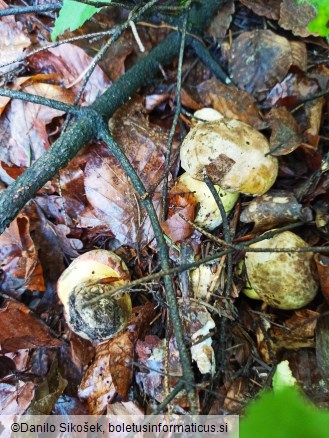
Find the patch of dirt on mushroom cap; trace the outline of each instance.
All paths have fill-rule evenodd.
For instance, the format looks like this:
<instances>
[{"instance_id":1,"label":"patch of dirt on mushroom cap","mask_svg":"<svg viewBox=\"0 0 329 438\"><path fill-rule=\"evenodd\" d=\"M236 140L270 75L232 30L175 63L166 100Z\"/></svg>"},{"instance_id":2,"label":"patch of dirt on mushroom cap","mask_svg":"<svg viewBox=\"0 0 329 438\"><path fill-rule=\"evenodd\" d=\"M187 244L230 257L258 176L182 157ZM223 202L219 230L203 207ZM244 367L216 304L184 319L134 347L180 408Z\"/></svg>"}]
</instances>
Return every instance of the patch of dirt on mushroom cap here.
<instances>
[{"instance_id":1,"label":"patch of dirt on mushroom cap","mask_svg":"<svg viewBox=\"0 0 329 438\"><path fill-rule=\"evenodd\" d=\"M204 171L212 177L213 181L225 189L231 191L237 191L252 195L265 193L273 184L277 176L278 168L277 158L265 155L269 152L269 143L263 135L250 126L241 121L223 119L218 121L200 123L187 135L181 147L181 166L193 177L202 180Z\"/></svg>"},{"instance_id":2,"label":"patch of dirt on mushroom cap","mask_svg":"<svg viewBox=\"0 0 329 438\"><path fill-rule=\"evenodd\" d=\"M276 308L283 309L298 309L308 304L315 297L318 287L314 268L313 253L287 253L265 252L263 253L248 253L245 259L248 277L252 287L264 302ZM257 248L278 248L307 247L306 243L296 235L291 239L292 232L284 232L272 239L262 241L250 246Z\"/></svg>"}]
</instances>

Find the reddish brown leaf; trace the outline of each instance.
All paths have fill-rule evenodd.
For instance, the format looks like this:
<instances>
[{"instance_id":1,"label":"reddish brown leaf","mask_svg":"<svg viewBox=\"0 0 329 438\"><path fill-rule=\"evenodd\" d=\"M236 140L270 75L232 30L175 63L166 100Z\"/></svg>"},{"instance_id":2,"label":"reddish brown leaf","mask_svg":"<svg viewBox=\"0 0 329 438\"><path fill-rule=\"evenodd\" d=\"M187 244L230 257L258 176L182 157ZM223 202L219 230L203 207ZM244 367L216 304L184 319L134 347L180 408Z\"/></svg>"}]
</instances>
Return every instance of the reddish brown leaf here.
<instances>
[{"instance_id":1,"label":"reddish brown leaf","mask_svg":"<svg viewBox=\"0 0 329 438\"><path fill-rule=\"evenodd\" d=\"M275 228L282 224L294 222L303 219L302 206L297 200L293 194L287 191L272 190L264 195L257 197L253 200L245 207L240 216L240 221L247 223L254 222L254 227L253 232L263 231Z\"/></svg>"},{"instance_id":2,"label":"reddish brown leaf","mask_svg":"<svg viewBox=\"0 0 329 438\"><path fill-rule=\"evenodd\" d=\"M19 381L18 385L13 385L5 383L0 383L0 415L16 415L23 414L29 406L34 397L35 385L31 382L24 383Z\"/></svg>"},{"instance_id":3,"label":"reddish brown leaf","mask_svg":"<svg viewBox=\"0 0 329 438\"><path fill-rule=\"evenodd\" d=\"M232 20L232 16L234 13L235 9L233 0L226 0L221 6L217 14L212 20L210 25L206 32L209 35L219 40L224 38Z\"/></svg>"},{"instance_id":4,"label":"reddish brown leaf","mask_svg":"<svg viewBox=\"0 0 329 438\"><path fill-rule=\"evenodd\" d=\"M64 112L40 105L15 99L11 101L6 113L6 117L0 118L0 131L2 135L0 142L1 150L0 155L0 159L8 164L13 164L22 167L28 167L50 147L46 127L54 118L64 114ZM73 103L74 96L71 91L58 86L39 82L23 87L23 91L44 97L59 100L65 103Z\"/></svg>"},{"instance_id":5,"label":"reddish brown leaf","mask_svg":"<svg viewBox=\"0 0 329 438\"><path fill-rule=\"evenodd\" d=\"M280 9L280 4L281 3L276 0L240 0L241 3L250 9L256 14L260 16L265 16L265 17L273 20L277 20L279 19Z\"/></svg>"},{"instance_id":6,"label":"reddish brown leaf","mask_svg":"<svg viewBox=\"0 0 329 438\"><path fill-rule=\"evenodd\" d=\"M36 54L29 58L29 63L30 67L40 73L55 73L61 76L64 85L66 89L71 89L75 95L76 95L87 71L92 63L92 58L85 53L81 48L72 44L62 44L60 46L46 50ZM98 95L104 92L106 88L110 85L110 82L99 66L96 66L85 88L80 101L81 105L89 105L94 102Z\"/></svg>"},{"instance_id":7,"label":"reddish brown leaf","mask_svg":"<svg viewBox=\"0 0 329 438\"><path fill-rule=\"evenodd\" d=\"M58 347L63 344L57 339L53 337L48 326L36 319L30 309L23 304L15 301L6 300L4 304L0 309L0 344L1 352L9 352L16 351L20 349L24 349L40 347Z\"/></svg>"},{"instance_id":8,"label":"reddish brown leaf","mask_svg":"<svg viewBox=\"0 0 329 438\"><path fill-rule=\"evenodd\" d=\"M38 264L37 250L30 236L30 224L29 220L25 215L21 214L10 225L0 237L0 250L1 268L5 275L1 286L3 290L8 291L14 289L18 289L23 286L29 287L33 290L45 291L44 282L42 276L42 268ZM34 280L32 277L35 269L39 269L35 274Z\"/></svg>"},{"instance_id":9,"label":"reddish brown leaf","mask_svg":"<svg viewBox=\"0 0 329 438\"><path fill-rule=\"evenodd\" d=\"M283 79L292 65L297 65L302 70L306 68L306 48L305 44L301 42L292 44L285 38L278 35L269 30L257 30L242 33L234 40L229 59L229 72L235 84L249 92L258 98L264 97L267 90L271 89L275 84Z\"/></svg>"},{"instance_id":10,"label":"reddish brown leaf","mask_svg":"<svg viewBox=\"0 0 329 438\"><path fill-rule=\"evenodd\" d=\"M321 290L327 302L329 303L329 257L326 256L322 254L316 254L315 257L316 264L319 276L320 286L321 286Z\"/></svg>"},{"instance_id":11,"label":"reddish brown leaf","mask_svg":"<svg viewBox=\"0 0 329 438\"><path fill-rule=\"evenodd\" d=\"M20 57L25 48L27 48L31 44L30 40L27 36L22 29L22 23L16 22L14 16L7 16L0 19L0 65L13 61ZM0 68L0 73L7 73L15 69L18 65L18 62L5 67ZM0 2L0 10L7 9L8 7L6 3L2 0Z\"/></svg>"},{"instance_id":12,"label":"reddish brown leaf","mask_svg":"<svg viewBox=\"0 0 329 438\"><path fill-rule=\"evenodd\" d=\"M252 126L256 129L260 129L264 128L265 124L260 115L255 99L248 93L233 86L228 86L222 83L217 78L213 78L200 83L197 87L198 92L201 99L205 106L209 106L220 112L221 114L230 119L236 119L246 123Z\"/></svg>"},{"instance_id":13,"label":"reddish brown leaf","mask_svg":"<svg viewBox=\"0 0 329 438\"><path fill-rule=\"evenodd\" d=\"M283 28L287 30L291 30L293 34L298 36L305 37L312 35L318 36L318 33L310 32L308 28L309 23L315 19L317 15L316 8L307 2L298 2L298 3L294 0L282 0L280 7L280 16L279 25Z\"/></svg>"},{"instance_id":14,"label":"reddish brown leaf","mask_svg":"<svg viewBox=\"0 0 329 438\"><path fill-rule=\"evenodd\" d=\"M270 139L270 145L271 155L276 156L286 155L290 153L299 147L302 141L302 137L300 133L300 129L297 122L293 116L285 107L272 109L268 117L270 119L272 131Z\"/></svg>"},{"instance_id":15,"label":"reddish brown leaf","mask_svg":"<svg viewBox=\"0 0 329 438\"><path fill-rule=\"evenodd\" d=\"M117 240L123 244L136 245L152 241L154 234L147 214L141 204L139 196L133 187L130 179L114 157L109 155L107 149L102 148L100 152L92 153L85 168L85 191L88 201L94 208L94 215L108 226ZM165 170L165 152L167 137L163 129L150 124L147 117L143 113L143 108L139 102L133 102L119 110L109 123L115 139L125 152L147 189L151 194L156 187L158 192L153 195L153 200L156 210L161 211L161 186L158 187Z\"/></svg>"}]
</instances>

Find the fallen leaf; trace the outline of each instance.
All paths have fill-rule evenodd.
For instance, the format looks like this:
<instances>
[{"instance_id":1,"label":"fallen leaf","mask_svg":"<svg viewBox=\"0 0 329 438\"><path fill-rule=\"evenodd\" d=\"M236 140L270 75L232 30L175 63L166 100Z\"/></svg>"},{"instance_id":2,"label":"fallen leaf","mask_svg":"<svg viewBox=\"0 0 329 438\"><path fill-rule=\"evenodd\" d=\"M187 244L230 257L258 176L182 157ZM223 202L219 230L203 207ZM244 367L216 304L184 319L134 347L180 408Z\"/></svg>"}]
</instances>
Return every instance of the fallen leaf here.
<instances>
[{"instance_id":1,"label":"fallen leaf","mask_svg":"<svg viewBox=\"0 0 329 438\"><path fill-rule=\"evenodd\" d=\"M31 45L31 41L23 30L23 27L21 22L15 20L15 16L8 16L0 18L0 65L13 61L20 57L25 49ZM14 70L20 64L15 63L5 67L0 67L0 75ZM0 10L7 9L8 7L6 3L2 0L0 2Z\"/></svg>"},{"instance_id":2,"label":"fallen leaf","mask_svg":"<svg viewBox=\"0 0 329 438\"><path fill-rule=\"evenodd\" d=\"M201 100L205 106L209 106L217 110L224 116L230 119L235 119L246 123L252 126L256 129L261 129L265 127L265 123L262 119L259 111L257 107L257 103L254 97L249 93L234 86L229 86L224 84L214 77L210 79L202 82L196 87Z\"/></svg>"},{"instance_id":3,"label":"fallen leaf","mask_svg":"<svg viewBox=\"0 0 329 438\"><path fill-rule=\"evenodd\" d=\"M270 121L272 130L270 140L270 153L274 156L279 156L289 154L300 146L302 139L299 126L292 114L284 107L273 108L269 114L268 117Z\"/></svg>"},{"instance_id":4,"label":"fallen leaf","mask_svg":"<svg viewBox=\"0 0 329 438\"><path fill-rule=\"evenodd\" d=\"M307 61L306 48L305 44L301 42L291 44L287 39L276 34L269 30L257 30L249 32L244 32L237 37L233 42L232 48L229 59L229 72L233 82L243 89L252 94L258 99L265 97L267 91L271 89L274 85L284 79L292 65L298 66L301 70L305 70Z\"/></svg>"},{"instance_id":5,"label":"fallen leaf","mask_svg":"<svg viewBox=\"0 0 329 438\"><path fill-rule=\"evenodd\" d=\"M35 348L43 346L46 347L60 347L63 343L51 335L49 327L37 319L35 317L28 307L21 303L10 300L5 300L4 304L0 309L0 344L1 352L4 353L15 351L22 349Z\"/></svg>"},{"instance_id":6,"label":"fallen leaf","mask_svg":"<svg viewBox=\"0 0 329 438\"><path fill-rule=\"evenodd\" d=\"M1 149L0 156L0 160L10 165L13 164L20 167L28 167L44 153L50 146L46 126L56 117L63 115L64 112L45 106L16 99L13 99L5 112L5 117L0 118L0 128L1 136L0 143ZM73 103L74 97L72 92L59 86L40 82L36 82L23 88L23 91L47 98L55 99L67 103Z\"/></svg>"},{"instance_id":7,"label":"fallen leaf","mask_svg":"<svg viewBox=\"0 0 329 438\"><path fill-rule=\"evenodd\" d=\"M283 28L287 30L291 30L294 35L303 37L307 37L311 35L316 36L320 35L318 33L310 32L308 29L310 22L314 20L317 16L317 12L315 7L308 2L298 2L298 3L294 0L282 0L280 7L280 14L279 25Z\"/></svg>"},{"instance_id":8,"label":"fallen leaf","mask_svg":"<svg viewBox=\"0 0 329 438\"><path fill-rule=\"evenodd\" d=\"M240 0L240 3L252 10L254 13L260 16L264 16L269 19L276 20L278 20L280 15L280 4L281 3L276 0Z\"/></svg>"},{"instance_id":9,"label":"fallen leaf","mask_svg":"<svg viewBox=\"0 0 329 438\"><path fill-rule=\"evenodd\" d=\"M89 68L93 63L93 59L84 52L80 47L68 43L37 53L29 58L29 67L39 73L54 73L61 76L64 87L73 91L74 95L77 95L79 88L82 84L83 79ZM97 96L104 92L111 83L98 65L97 65L88 81L80 100L80 105L90 105L96 100Z\"/></svg>"},{"instance_id":10,"label":"fallen leaf","mask_svg":"<svg viewBox=\"0 0 329 438\"><path fill-rule=\"evenodd\" d=\"M210 25L206 31L206 34L211 36L219 40L223 39L225 37L226 33L230 26L232 20L232 16L235 11L234 2L235 1L231 0L224 1L215 17L212 20Z\"/></svg>"},{"instance_id":11,"label":"fallen leaf","mask_svg":"<svg viewBox=\"0 0 329 438\"><path fill-rule=\"evenodd\" d=\"M119 418L124 417L122 416L140 415L144 415L144 411L139 407L136 401L131 401L127 402L119 402L108 405L107 410L107 415L115 416Z\"/></svg>"},{"instance_id":12,"label":"fallen leaf","mask_svg":"<svg viewBox=\"0 0 329 438\"><path fill-rule=\"evenodd\" d=\"M329 257L325 255L321 254L317 254L314 256L317 268L322 293L328 303L329 303Z\"/></svg>"},{"instance_id":13,"label":"fallen leaf","mask_svg":"<svg viewBox=\"0 0 329 438\"><path fill-rule=\"evenodd\" d=\"M9 226L0 237L0 249L1 269L4 274L1 286L3 290L8 292L13 290L17 290L22 287L28 288L29 287L33 290L44 291L45 287L43 279L42 270L38 260L38 255L33 241L30 235L30 221L26 215L20 214Z\"/></svg>"},{"instance_id":14,"label":"fallen leaf","mask_svg":"<svg viewBox=\"0 0 329 438\"><path fill-rule=\"evenodd\" d=\"M304 142L311 146L317 150L320 139L319 133L321 125L323 108L326 100L322 97L311 102L307 102L305 106L304 105L304 110L306 114L307 123L307 127L303 134L304 138Z\"/></svg>"},{"instance_id":15,"label":"fallen leaf","mask_svg":"<svg viewBox=\"0 0 329 438\"><path fill-rule=\"evenodd\" d=\"M35 388L35 384L31 382L26 382L18 381L16 385L12 385L7 383L0 383L0 414L5 416L23 414L29 406L34 397Z\"/></svg>"},{"instance_id":16,"label":"fallen leaf","mask_svg":"<svg viewBox=\"0 0 329 438\"><path fill-rule=\"evenodd\" d=\"M269 192L252 200L244 209L241 214L240 217L241 222L247 223L254 222L254 227L253 232L257 232L272 229L284 224L298 221L303 219L303 213L302 206L291 192L280 190L270 190Z\"/></svg>"}]
</instances>

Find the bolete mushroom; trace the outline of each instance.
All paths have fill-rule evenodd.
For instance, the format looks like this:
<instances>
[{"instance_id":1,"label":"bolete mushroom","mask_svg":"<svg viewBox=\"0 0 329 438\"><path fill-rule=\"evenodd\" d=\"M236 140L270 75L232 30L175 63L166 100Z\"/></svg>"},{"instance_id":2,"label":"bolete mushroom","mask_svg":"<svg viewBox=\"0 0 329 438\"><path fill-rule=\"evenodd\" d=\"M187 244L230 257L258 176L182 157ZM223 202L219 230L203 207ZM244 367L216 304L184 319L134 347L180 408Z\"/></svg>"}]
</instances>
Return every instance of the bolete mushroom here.
<instances>
[{"instance_id":1,"label":"bolete mushroom","mask_svg":"<svg viewBox=\"0 0 329 438\"><path fill-rule=\"evenodd\" d=\"M210 190L205 182L193 178L185 172L179 178L176 186L176 190L181 189L183 193L186 190L192 193L198 205L198 210L194 221L196 225L212 230L219 226L222 222L222 216L215 200ZM217 192L221 199L223 205L226 212L230 212L236 203L240 193L232 193L224 190L219 186L215 185Z\"/></svg>"},{"instance_id":2,"label":"bolete mushroom","mask_svg":"<svg viewBox=\"0 0 329 438\"><path fill-rule=\"evenodd\" d=\"M111 251L97 249L86 253L76 258L59 278L57 285L58 296L63 304L65 312L65 317L71 329L83 338L91 340L101 340L111 338L128 324L130 320L132 307L130 296L126 293L113 295L112 290L130 281L130 275L128 269L122 259Z\"/></svg>"},{"instance_id":3,"label":"bolete mushroom","mask_svg":"<svg viewBox=\"0 0 329 438\"><path fill-rule=\"evenodd\" d=\"M257 295L253 294L253 298L259 298L269 305L275 308L288 310L291 309L298 309L306 305L313 300L317 292L318 284L312 252L248 252L245 257L245 262L248 279L250 286ZM251 245L250 248L269 248L275 250L279 248L304 248L308 246L304 240L295 234L289 231L285 231L274 236Z\"/></svg>"},{"instance_id":4,"label":"bolete mushroom","mask_svg":"<svg viewBox=\"0 0 329 438\"><path fill-rule=\"evenodd\" d=\"M261 195L268 191L275 181L278 173L278 165L277 158L268 155L270 150L268 140L257 130L247 124L237 120L230 120L223 117L218 120L199 123L188 133L183 142L180 150L181 166L192 177L199 180L203 180L205 174L216 184L227 191L243 193L249 195Z\"/></svg>"}]
</instances>

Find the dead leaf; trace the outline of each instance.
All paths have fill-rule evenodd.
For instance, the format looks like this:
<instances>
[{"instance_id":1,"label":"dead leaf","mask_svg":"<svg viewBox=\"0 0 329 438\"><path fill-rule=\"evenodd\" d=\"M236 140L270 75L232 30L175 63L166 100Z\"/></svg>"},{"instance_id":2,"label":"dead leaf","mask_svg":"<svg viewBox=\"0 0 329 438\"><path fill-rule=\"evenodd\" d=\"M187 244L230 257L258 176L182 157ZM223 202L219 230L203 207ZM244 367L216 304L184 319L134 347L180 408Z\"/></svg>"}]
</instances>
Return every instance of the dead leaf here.
<instances>
[{"instance_id":1,"label":"dead leaf","mask_svg":"<svg viewBox=\"0 0 329 438\"><path fill-rule=\"evenodd\" d=\"M0 65L10 62L15 60L21 56L25 48L29 47L31 44L30 40L22 29L23 28L22 23L18 21L16 23L14 16L7 16L0 19ZM18 65L18 63L14 63L6 67L0 67L0 75L7 73L15 69ZM8 7L6 3L1 0L0 5L0 10L7 9Z\"/></svg>"},{"instance_id":2,"label":"dead leaf","mask_svg":"<svg viewBox=\"0 0 329 438\"><path fill-rule=\"evenodd\" d=\"M211 36L219 40L223 39L225 37L226 33L230 26L232 20L232 16L235 12L234 1L232 0L226 0L221 6L217 14L212 20L210 25L206 32L206 34Z\"/></svg>"},{"instance_id":3,"label":"dead leaf","mask_svg":"<svg viewBox=\"0 0 329 438\"><path fill-rule=\"evenodd\" d=\"M5 300L4 304L0 309L0 344L1 352L5 353L19 350L20 349L36 348L41 346L48 347L60 347L63 343L51 335L50 330L46 325L37 319L35 317L28 307L21 303L9 300Z\"/></svg>"},{"instance_id":4,"label":"dead leaf","mask_svg":"<svg viewBox=\"0 0 329 438\"><path fill-rule=\"evenodd\" d=\"M307 61L306 48L305 44L301 42L297 42L292 45L287 39L276 34L269 30L256 30L249 32L244 32L237 37L233 43L229 59L229 72L233 82L243 89L252 94L258 99L266 96L266 92L283 79L287 74L291 65L297 65L301 70L305 70Z\"/></svg>"},{"instance_id":5,"label":"dead leaf","mask_svg":"<svg viewBox=\"0 0 329 438\"><path fill-rule=\"evenodd\" d=\"M240 216L241 222L247 223L254 222L254 227L253 232L257 232L272 229L284 224L298 221L303 219L304 215L302 210L302 206L297 200L293 193L281 190L271 190L264 195L256 197L245 207Z\"/></svg>"},{"instance_id":6,"label":"dead leaf","mask_svg":"<svg viewBox=\"0 0 329 438\"><path fill-rule=\"evenodd\" d=\"M278 20L280 15L280 2L277 0L240 0L240 3L252 10L254 13L260 16L264 16L269 19L276 20Z\"/></svg>"},{"instance_id":7,"label":"dead leaf","mask_svg":"<svg viewBox=\"0 0 329 438\"><path fill-rule=\"evenodd\" d=\"M139 196L133 187L130 179L115 158L110 155L107 148L103 147L98 151L91 153L84 171L85 177L84 183L86 195L90 205L94 207L94 215L107 225L117 240L124 244L132 245L148 243L153 239L154 235L149 218L140 201ZM153 196L154 205L160 216L161 209L161 187L160 183L165 170L165 152L167 140L167 135L162 128L150 124L144 112L140 102L132 102L120 109L110 121L110 125L114 138L126 154L145 186L147 191L152 194L157 187L157 191Z\"/></svg>"},{"instance_id":8,"label":"dead leaf","mask_svg":"<svg viewBox=\"0 0 329 438\"><path fill-rule=\"evenodd\" d=\"M144 411L139 407L136 401L130 401L128 402L119 402L108 405L107 410L107 415L115 416L119 418L123 416L140 415L144 415Z\"/></svg>"},{"instance_id":9,"label":"dead leaf","mask_svg":"<svg viewBox=\"0 0 329 438\"><path fill-rule=\"evenodd\" d=\"M299 147L302 141L302 138L298 124L292 114L284 107L273 108L268 116L270 120L272 130L270 140L270 151L271 155L276 156L287 155Z\"/></svg>"},{"instance_id":10,"label":"dead leaf","mask_svg":"<svg viewBox=\"0 0 329 438\"><path fill-rule=\"evenodd\" d=\"M65 89L71 89L74 95L76 95L82 83L84 76L94 60L79 47L69 43L37 53L29 58L29 67L39 73L54 73L61 76ZM110 85L110 82L99 66L97 65L88 81L80 100L80 105L90 105L96 100L97 96L104 92L106 88Z\"/></svg>"},{"instance_id":11,"label":"dead leaf","mask_svg":"<svg viewBox=\"0 0 329 438\"><path fill-rule=\"evenodd\" d=\"M96 349L96 355L93 362L84 375L79 388L79 397L87 401L90 414L101 414L118 392L122 398L126 398L130 387L133 373L133 367L128 363L134 360L134 346L137 339L143 332L148 324L154 316L154 304L149 302L144 305L133 309L133 320L130 326L123 332L114 338L100 344Z\"/></svg>"},{"instance_id":12,"label":"dead leaf","mask_svg":"<svg viewBox=\"0 0 329 438\"><path fill-rule=\"evenodd\" d=\"M319 275L319 279L322 293L328 303L329 303L329 257L325 255L321 254L316 254L314 257L316 262L317 270Z\"/></svg>"},{"instance_id":13,"label":"dead leaf","mask_svg":"<svg viewBox=\"0 0 329 438\"><path fill-rule=\"evenodd\" d=\"M63 115L64 112L52 108L37 104L22 101L17 99L13 99L8 106L4 117L0 118L0 130L1 134L0 145L1 146L0 159L10 165L13 164L20 167L28 167L44 153L50 146L46 126L56 117ZM74 95L70 90L66 90L60 86L38 82L23 88L23 91L47 98L55 99L67 103L73 103Z\"/></svg>"},{"instance_id":14,"label":"dead leaf","mask_svg":"<svg viewBox=\"0 0 329 438\"><path fill-rule=\"evenodd\" d=\"M45 287L42 273L42 269L39 263L37 252L33 241L30 235L30 221L26 215L22 214L15 219L0 237L0 250L1 268L4 274L1 286L3 290L7 292L17 290L23 286L32 290L44 291Z\"/></svg>"},{"instance_id":15,"label":"dead leaf","mask_svg":"<svg viewBox=\"0 0 329 438\"><path fill-rule=\"evenodd\" d=\"M307 127L303 134L305 143L312 146L312 147L317 150L320 139L319 132L321 124L322 118L322 113L325 102L325 99L322 97L311 102L307 102L304 108L306 114L307 122Z\"/></svg>"},{"instance_id":16,"label":"dead leaf","mask_svg":"<svg viewBox=\"0 0 329 438\"><path fill-rule=\"evenodd\" d=\"M260 113L257 107L257 102L252 95L234 86L229 86L222 83L217 78L212 78L201 83L197 86L197 90L200 97L205 106L211 107L217 110L224 116L230 119L235 119L246 123L252 126L256 129L263 129L265 124L261 117Z\"/></svg>"},{"instance_id":17,"label":"dead leaf","mask_svg":"<svg viewBox=\"0 0 329 438\"><path fill-rule=\"evenodd\" d=\"M308 28L309 23L314 20L317 16L316 8L307 2L300 2L298 3L294 0L282 0L280 7L280 16L279 25L283 28L287 30L291 30L294 35L303 37L307 37L311 35L316 36L320 35L318 33L310 32Z\"/></svg>"},{"instance_id":18,"label":"dead leaf","mask_svg":"<svg viewBox=\"0 0 329 438\"><path fill-rule=\"evenodd\" d=\"M0 415L17 415L25 413L26 410L30 404L34 397L35 384L31 382L26 382L18 381L16 385L12 385L7 383L0 383Z\"/></svg>"}]
</instances>

